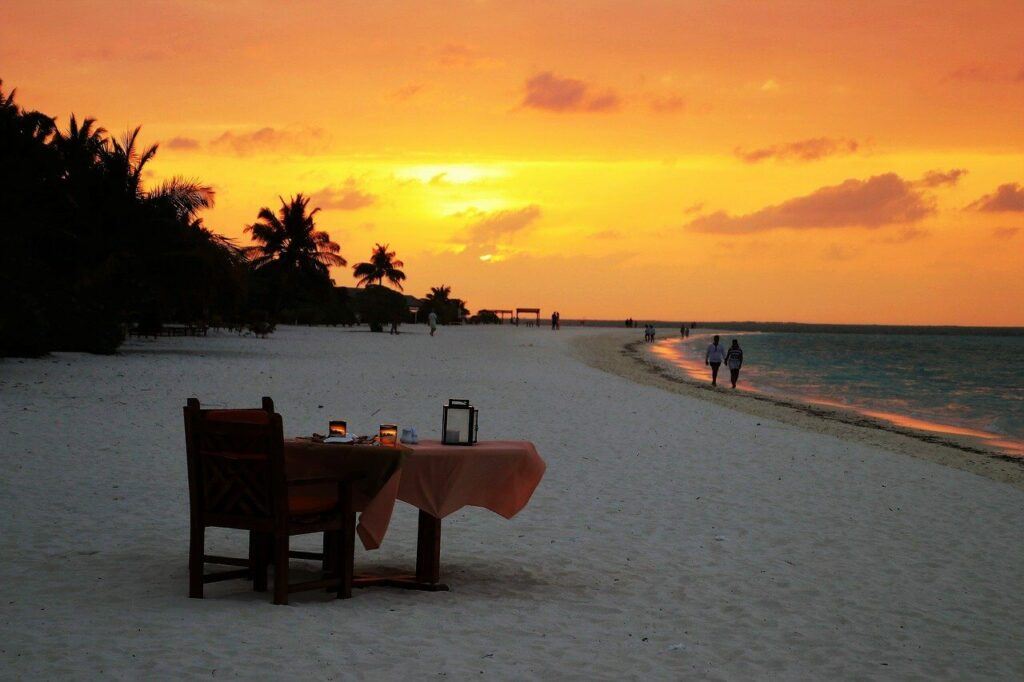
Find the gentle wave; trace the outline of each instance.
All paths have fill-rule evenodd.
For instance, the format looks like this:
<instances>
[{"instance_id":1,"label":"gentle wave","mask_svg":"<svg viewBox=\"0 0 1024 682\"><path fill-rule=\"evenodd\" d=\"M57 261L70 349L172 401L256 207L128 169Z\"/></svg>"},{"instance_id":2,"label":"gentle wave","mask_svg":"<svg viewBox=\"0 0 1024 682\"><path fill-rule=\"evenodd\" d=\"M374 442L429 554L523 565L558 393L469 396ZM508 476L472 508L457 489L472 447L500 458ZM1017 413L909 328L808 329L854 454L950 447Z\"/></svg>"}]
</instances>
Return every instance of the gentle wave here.
<instances>
[{"instance_id":1,"label":"gentle wave","mask_svg":"<svg viewBox=\"0 0 1024 682\"><path fill-rule=\"evenodd\" d=\"M974 438L1005 453L1024 457L1024 337L993 337L979 334L906 336L883 334L721 332L722 344L727 347L733 338L739 338L745 357L739 388L788 399L847 409L906 428ZM680 368L696 380L709 381L709 371L704 364L704 354L713 332L661 340L651 347L658 356ZM719 383L728 387L728 372L724 369Z\"/></svg>"}]
</instances>

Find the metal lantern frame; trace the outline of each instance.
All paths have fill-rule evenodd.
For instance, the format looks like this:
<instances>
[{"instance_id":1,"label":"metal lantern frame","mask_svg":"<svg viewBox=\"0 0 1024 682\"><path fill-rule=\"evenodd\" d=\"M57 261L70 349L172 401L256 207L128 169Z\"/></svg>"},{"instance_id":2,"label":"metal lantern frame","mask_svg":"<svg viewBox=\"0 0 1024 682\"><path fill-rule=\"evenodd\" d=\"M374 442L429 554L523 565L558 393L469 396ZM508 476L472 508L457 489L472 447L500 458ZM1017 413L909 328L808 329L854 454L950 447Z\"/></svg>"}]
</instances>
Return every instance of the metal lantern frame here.
<instances>
[{"instance_id":1,"label":"metal lantern frame","mask_svg":"<svg viewBox=\"0 0 1024 682\"><path fill-rule=\"evenodd\" d=\"M473 445L477 443L478 427L478 410L467 399L449 399L448 404L443 406L442 431L442 443L448 445ZM448 435L449 412L452 410L464 410L468 411L468 433L462 434L460 439L456 441L449 440Z\"/></svg>"}]
</instances>

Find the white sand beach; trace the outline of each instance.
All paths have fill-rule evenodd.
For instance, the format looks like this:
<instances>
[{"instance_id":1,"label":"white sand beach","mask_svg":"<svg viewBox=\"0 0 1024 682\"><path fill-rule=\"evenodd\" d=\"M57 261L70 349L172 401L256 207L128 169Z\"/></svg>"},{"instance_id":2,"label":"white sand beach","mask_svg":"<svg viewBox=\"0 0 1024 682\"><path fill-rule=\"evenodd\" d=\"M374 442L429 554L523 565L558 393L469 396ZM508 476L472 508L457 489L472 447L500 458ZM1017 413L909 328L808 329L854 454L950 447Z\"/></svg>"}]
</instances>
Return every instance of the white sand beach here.
<instances>
[{"instance_id":1,"label":"white sand beach","mask_svg":"<svg viewBox=\"0 0 1024 682\"><path fill-rule=\"evenodd\" d=\"M1024 489L806 422L798 424L635 381L592 365L613 365L628 332L584 329L442 328L433 339L422 326L396 337L359 330L283 327L266 339L228 335L129 341L116 356L61 354L38 360L0 360L0 678L7 679L426 679L823 679L1019 679L1024 677L1024 542ZM290 436L324 431L329 418L344 418L359 433L391 421L436 438L444 399L469 397L481 410L480 438L532 439L548 466L530 505L511 521L481 509L465 509L444 520L442 568L448 594L367 588L345 602L307 591L281 608L240 580L209 585L205 601L187 599L188 503L181 407L190 395L210 406L256 406L261 395L272 395ZM356 553L357 568L413 565L416 511L400 502L381 550ZM239 555L246 544L243 533L213 532L210 551ZM295 544L314 548L312 536Z\"/></svg>"}]
</instances>

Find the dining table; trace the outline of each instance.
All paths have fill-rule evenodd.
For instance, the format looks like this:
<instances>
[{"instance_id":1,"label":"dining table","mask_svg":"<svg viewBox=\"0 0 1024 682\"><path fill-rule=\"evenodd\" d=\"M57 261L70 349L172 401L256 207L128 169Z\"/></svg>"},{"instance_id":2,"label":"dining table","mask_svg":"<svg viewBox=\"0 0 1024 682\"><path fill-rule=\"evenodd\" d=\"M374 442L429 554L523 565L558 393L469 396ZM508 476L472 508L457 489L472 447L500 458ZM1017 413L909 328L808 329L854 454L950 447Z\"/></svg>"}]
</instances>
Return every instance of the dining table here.
<instances>
[{"instance_id":1,"label":"dining table","mask_svg":"<svg viewBox=\"0 0 1024 682\"><path fill-rule=\"evenodd\" d=\"M444 591L450 588L441 581L440 558L442 519L467 506L486 508L505 518L512 518L527 505L544 474L546 466L533 444L527 441L482 441L468 446L447 444L432 440L386 446L366 444L330 444L307 438L289 438L284 443L286 476L290 482L336 479L352 481L352 511L357 513L356 533L367 550L377 549L385 537L397 499L419 509L415 573L389 574L364 573L354 576L353 587L382 586L431 591Z\"/></svg>"},{"instance_id":2,"label":"dining table","mask_svg":"<svg viewBox=\"0 0 1024 682\"><path fill-rule=\"evenodd\" d=\"M396 499L419 508L415 573L392 575L356 574L352 587L382 586L431 591L445 591L450 588L440 580L441 567L440 558L442 519L467 506L485 508L507 519L512 518L527 505L545 472L546 465L533 444L527 441L482 441L469 446L445 444L434 440L426 440L413 444L403 444L409 451L400 469L394 473L375 499L363 510L357 530L366 548L378 547L386 531L394 505L386 501Z\"/></svg>"}]
</instances>

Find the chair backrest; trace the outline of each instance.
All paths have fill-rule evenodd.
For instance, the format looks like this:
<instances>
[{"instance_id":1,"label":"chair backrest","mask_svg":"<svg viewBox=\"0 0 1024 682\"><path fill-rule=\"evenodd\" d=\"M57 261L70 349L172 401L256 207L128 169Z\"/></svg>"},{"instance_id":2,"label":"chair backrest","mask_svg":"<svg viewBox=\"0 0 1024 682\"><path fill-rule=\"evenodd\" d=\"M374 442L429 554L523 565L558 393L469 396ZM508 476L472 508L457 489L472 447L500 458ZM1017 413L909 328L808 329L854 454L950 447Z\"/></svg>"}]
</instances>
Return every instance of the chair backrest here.
<instances>
[{"instance_id":1,"label":"chair backrest","mask_svg":"<svg viewBox=\"0 0 1024 682\"><path fill-rule=\"evenodd\" d=\"M189 399L184 409L191 512L194 523L259 530L268 530L287 513L287 487L284 470L282 419L274 410L272 399L265 397L261 409L202 410L197 399Z\"/></svg>"}]
</instances>

